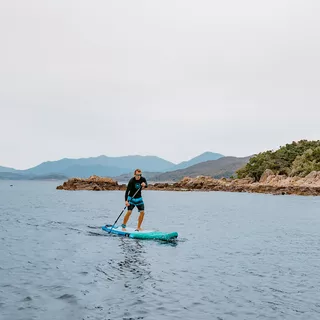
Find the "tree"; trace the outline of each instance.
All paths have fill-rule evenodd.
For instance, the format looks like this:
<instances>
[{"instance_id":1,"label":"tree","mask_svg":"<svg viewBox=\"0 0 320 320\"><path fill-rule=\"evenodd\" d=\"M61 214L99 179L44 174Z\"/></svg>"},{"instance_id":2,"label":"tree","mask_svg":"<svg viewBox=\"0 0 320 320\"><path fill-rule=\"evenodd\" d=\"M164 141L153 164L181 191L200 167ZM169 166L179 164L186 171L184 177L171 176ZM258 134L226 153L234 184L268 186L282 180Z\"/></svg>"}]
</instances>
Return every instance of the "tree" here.
<instances>
[{"instance_id":1,"label":"tree","mask_svg":"<svg viewBox=\"0 0 320 320\"><path fill-rule=\"evenodd\" d=\"M320 147L318 147L313 150L311 149L306 150L301 156L297 156L292 165L292 170L290 175L293 176L299 176L304 177L313 171L320 171Z\"/></svg>"},{"instance_id":2,"label":"tree","mask_svg":"<svg viewBox=\"0 0 320 320\"><path fill-rule=\"evenodd\" d=\"M260 153L250 159L247 164L236 172L238 178L250 177L257 181L259 181L262 175L266 169L270 169L276 174L291 176L297 175L304 176L313 171L320 170L319 165L320 140L313 141L301 140L300 141L291 143L281 147L275 151L268 151Z\"/></svg>"}]
</instances>

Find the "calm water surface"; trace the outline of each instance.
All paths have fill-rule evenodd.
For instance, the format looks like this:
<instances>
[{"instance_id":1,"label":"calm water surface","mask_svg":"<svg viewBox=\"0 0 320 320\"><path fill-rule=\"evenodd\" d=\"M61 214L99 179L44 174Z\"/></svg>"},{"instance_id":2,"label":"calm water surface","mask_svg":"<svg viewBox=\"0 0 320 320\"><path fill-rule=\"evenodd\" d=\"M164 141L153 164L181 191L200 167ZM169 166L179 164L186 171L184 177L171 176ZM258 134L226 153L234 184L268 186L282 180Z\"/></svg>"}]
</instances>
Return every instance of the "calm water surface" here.
<instances>
[{"instance_id":1,"label":"calm water surface","mask_svg":"<svg viewBox=\"0 0 320 320\"><path fill-rule=\"evenodd\" d=\"M156 319L320 319L320 198L215 192L202 193L145 191L146 215L143 227L179 232L179 240L168 243L154 241L126 239L106 234L101 229L102 224L114 222L124 206L124 192L56 191L55 187L61 182L18 182L0 181L0 320L39 319L43 320L64 319ZM136 226L138 213L134 210L129 225Z\"/></svg>"}]
</instances>

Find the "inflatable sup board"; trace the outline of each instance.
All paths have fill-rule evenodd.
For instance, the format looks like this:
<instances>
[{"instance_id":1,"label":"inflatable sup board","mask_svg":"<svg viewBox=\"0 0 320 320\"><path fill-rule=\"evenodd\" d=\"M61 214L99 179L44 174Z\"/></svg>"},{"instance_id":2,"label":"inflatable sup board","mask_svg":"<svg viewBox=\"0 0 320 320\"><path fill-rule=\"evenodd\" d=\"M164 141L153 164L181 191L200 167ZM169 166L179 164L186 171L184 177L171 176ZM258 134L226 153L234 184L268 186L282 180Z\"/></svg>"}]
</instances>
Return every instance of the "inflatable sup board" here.
<instances>
[{"instance_id":1,"label":"inflatable sup board","mask_svg":"<svg viewBox=\"0 0 320 320\"><path fill-rule=\"evenodd\" d=\"M146 230L138 231L137 232L135 228L126 227L126 231L122 231L122 229L121 225L115 225L112 229L112 225L106 224L108 225L103 226L102 229L103 230L109 233L111 232L113 234L126 237L140 239L152 239L165 240L169 240L174 239L178 237L178 233L177 232L173 232L169 233L167 232L162 232L154 230Z\"/></svg>"}]
</instances>

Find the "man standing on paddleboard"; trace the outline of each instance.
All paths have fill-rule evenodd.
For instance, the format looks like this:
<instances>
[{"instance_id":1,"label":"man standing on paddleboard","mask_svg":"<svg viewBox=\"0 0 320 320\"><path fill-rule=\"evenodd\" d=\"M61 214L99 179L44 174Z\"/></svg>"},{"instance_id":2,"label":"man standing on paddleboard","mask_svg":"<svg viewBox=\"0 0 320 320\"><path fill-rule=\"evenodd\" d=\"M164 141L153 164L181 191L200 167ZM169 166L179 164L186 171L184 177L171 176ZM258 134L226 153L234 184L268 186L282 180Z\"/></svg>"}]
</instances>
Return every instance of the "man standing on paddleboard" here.
<instances>
[{"instance_id":1,"label":"man standing on paddleboard","mask_svg":"<svg viewBox=\"0 0 320 320\"><path fill-rule=\"evenodd\" d=\"M137 231L141 231L141 225L144 218L144 209L145 211L143 199L141 193L142 188L147 188L147 183L146 178L142 177L142 173L140 169L136 169L134 172L134 177L129 180L125 194L125 202L128 209L123 221L122 227L122 231L126 231L126 225L129 219L133 209L136 205L139 213Z\"/></svg>"}]
</instances>

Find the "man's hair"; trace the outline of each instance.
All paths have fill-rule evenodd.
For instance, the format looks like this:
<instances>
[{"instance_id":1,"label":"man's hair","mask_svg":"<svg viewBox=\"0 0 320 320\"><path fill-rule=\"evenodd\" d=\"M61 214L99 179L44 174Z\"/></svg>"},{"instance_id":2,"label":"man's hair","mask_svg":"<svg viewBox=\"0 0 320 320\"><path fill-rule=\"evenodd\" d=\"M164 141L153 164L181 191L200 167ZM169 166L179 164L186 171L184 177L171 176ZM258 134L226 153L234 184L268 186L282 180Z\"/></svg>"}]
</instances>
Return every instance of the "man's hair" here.
<instances>
[{"instance_id":1,"label":"man's hair","mask_svg":"<svg viewBox=\"0 0 320 320\"><path fill-rule=\"evenodd\" d=\"M141 173L141 170L139 169L135 169L134 174L134 176L137 172L140 173Z\"/></svg>"}]
</instances>

